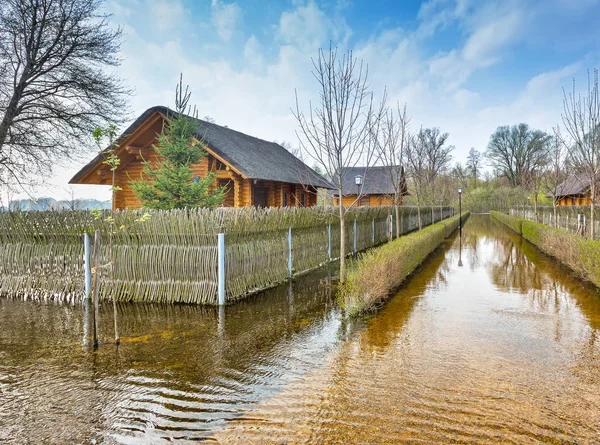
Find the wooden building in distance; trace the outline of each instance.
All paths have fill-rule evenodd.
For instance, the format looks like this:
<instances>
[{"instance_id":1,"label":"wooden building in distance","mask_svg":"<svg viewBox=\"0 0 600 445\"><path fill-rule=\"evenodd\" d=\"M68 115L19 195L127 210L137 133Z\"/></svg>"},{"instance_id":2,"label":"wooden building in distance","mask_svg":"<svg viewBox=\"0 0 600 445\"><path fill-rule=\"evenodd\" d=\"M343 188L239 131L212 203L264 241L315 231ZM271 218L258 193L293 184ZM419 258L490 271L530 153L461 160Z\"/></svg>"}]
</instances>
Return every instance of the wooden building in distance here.
<instances>
[{"instance_id":1,"label":"wooden building in distance","mask_svg":"<svg viewBox=\"0 0 600 445\"><path fill-rule=\"evenodd\" d=\"M393 205L395 190L394 184L398 181L401 188L401 205L403 197L409 195L407 189L404 168L400 166L375 166L371 167L355 167L343 169L343 181L342 185L344 193L342 200L343 205L346 207L353 205L358 206L389 206ZM334 204L339 206L339 197L336 190L332 191L334 199ZM361 177L362 185L356 185L356 177ZM356 199L360 194L360 199Z\"/></svg>"},{"instance_id":2,"label":"wooden building in distance","mask_svg":"<svg viewBox=\"0 0 600 445\"><path fill-rule=\"evenodd\" d=\"M223 126L197 119L198 125L196 138L204 141L207 155L194 169L194 174L202 178L209 171L215 172L217 185L226 187L227 191L223 205L227 207L257 206L262 207L297 206L312 206L316 204L317 188L331 189L332 185L279 144L256 138ZM154 164L159 158L152 146L157 143L157 136L162 130L165 120L176 112L162 106L156 106L147 110L135 120L117 141L119 147L116 152L120 160L114 183L122 189L115 193L113 209L138 208L142 205L128 183L133 179L139 179L142 174L144 160ZM101 153L85 166L70 180L69 184L111 184L111 170L104 162L106 155Z\"/></svg>"},{"instance_id":3,"label":"wooden building in distance","mask_svg":"<svg viewBox=\"0 0 600 445\"><path fill-rule=\"evenodd\" d=\"M587 206L591 204L590 181L585 175L573 175L568 178L556 188L556 200L558 206ZM598 184L596 189L600 188L600 184Z\"/></svg>"}]
</instances>

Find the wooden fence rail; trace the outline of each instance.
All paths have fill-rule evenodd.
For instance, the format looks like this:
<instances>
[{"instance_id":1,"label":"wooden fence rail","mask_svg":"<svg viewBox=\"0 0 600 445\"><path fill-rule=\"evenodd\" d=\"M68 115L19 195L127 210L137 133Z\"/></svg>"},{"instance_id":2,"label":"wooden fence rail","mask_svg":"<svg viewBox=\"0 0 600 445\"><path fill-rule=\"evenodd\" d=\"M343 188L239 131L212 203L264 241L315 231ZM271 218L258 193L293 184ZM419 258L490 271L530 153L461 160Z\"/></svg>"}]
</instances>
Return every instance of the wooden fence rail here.
<instances>
[{"instance_id":1,"label":"wooden fence rail","mask_svg":"<svg viewBox=\"0 0 600 445\"><path fill-rule=\"evenodd\" d=\"M113 241L114 275L103 273L99 291L100 298L106 300L152 302L177 302L203 304L217 304L220 284L227 302L232 302L249 294L285 281L292 275L303 273L338 257L340 241L339 221L334 208L246 208L240 209L153 211L146 216L144 211L103 212L99 215L84 211L36 212L0 212L0 295L47 300L81 301L84 297L85 270L83 234L99 230L103 241L98 261L102 264L110 263L109 239ZM399 222L391 207L365 207L350 210L346 217L346 250L349 254L386 242L399 223L402 235L418 228L417 207L401 207ZM423 207L421 213L423 227L453 215L453 208ZM224 238L223 251L219 253L219 233ZM219 255L225 270L219 275Z\"/></svg>"}]
</instances>

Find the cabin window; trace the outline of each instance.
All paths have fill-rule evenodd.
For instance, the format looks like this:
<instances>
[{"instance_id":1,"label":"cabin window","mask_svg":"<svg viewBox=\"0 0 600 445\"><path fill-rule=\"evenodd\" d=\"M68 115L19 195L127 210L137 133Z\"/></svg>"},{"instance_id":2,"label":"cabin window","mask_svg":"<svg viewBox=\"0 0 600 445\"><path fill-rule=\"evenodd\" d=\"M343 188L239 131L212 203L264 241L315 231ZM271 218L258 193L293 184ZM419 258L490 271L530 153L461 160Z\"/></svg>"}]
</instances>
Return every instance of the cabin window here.
<instances>
[{"instance_id":1,"label":"cabin window","mask_svg":"<svg viewBox=\"0 0 600 445\"><path fill-rule=\"evenodd\" d=\"M305 193L301 193L300 196L300 206L302 207L306 207L306 195Z\"/></svg>"},{"instance_id":2,"label":"cabin window","mask_svg":"<svg viewBox=\"0 0 600 445\"><path fill-rule=\"evenodd\" d=\"M369 196L363 196L359 198L358 205L360 207L365 206L369 206Z\"/></svg>"},{"instance_id":3,"label":"cabin window","mask_svg":"<svg viewBox=\"0 0 600 445\"><path fill-rule=\"evenodd\" d=\"M283 192L283 201L282 203L283 207L288 207L289 205L289 192Z\"/></svg>"},{"instance_id":4,"label":"cabin window","mask_svg":"<svg viewBox=\"0 0 600 445\"><path fill-rule=\"evenodd\" d=\"M216 170L226 170L226 165L220 161L218 160L216 160Z\"/></svg>"}]
</instances>

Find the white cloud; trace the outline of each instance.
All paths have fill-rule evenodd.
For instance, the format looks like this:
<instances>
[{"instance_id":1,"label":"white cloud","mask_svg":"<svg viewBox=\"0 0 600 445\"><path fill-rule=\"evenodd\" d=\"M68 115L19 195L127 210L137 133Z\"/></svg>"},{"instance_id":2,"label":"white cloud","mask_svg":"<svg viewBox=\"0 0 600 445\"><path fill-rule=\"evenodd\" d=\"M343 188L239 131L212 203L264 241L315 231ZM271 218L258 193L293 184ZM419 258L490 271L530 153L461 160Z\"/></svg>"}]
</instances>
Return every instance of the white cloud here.
<instances>
[{"instance_id":1,"label":"white cloud","mask_svg":"<svg viewBox=\"0 0 600 445\"><path fill-rule=\"evenodd\" d=\"M225 3L219 0L212 0L212 22L215 27L220 38L226 42L230 41L238 26L238 22L241 16L241 9L237 3Z\"/></svg>"},{"instance_id":2,"label":"white cloud","mask_svg":"<svg viewBox=\"0 0 600 445\"><path fill-rule=\"evenodd\" d=\"M247 41L244 47L244 56L245 60L250 66L257 67L262 67L263 63L262 46L259 42L256 36L252 35Z\"/></svg>"},{"instance_id":3,"label":"white cloud","mask_svg":"<svg viewBox=\"0 0 600 445\"><path fill-rule=\"evenodd\" d=\"M180 0L148 0L148 4L155 24L160 31L167 31L177 27L179 25L184 21L185 14L185 10Z\"/></svg>"},{"instance_id":4,"label":"white cloud","mask_svg":"<svg viewBox=\"0 0 600 445\"><path fill-rule=\"evenodd\" d=\"M280 38L284 44L296 46L305 50L315 50L329 40L335 41L338 45L344 46L351 35L351 30L343 18L334 16L332 17L327 14L312 0L307 3L298 5L295 9L285 12L281 15L278 28L278 33Z\"/></svg>"}]
</instances>

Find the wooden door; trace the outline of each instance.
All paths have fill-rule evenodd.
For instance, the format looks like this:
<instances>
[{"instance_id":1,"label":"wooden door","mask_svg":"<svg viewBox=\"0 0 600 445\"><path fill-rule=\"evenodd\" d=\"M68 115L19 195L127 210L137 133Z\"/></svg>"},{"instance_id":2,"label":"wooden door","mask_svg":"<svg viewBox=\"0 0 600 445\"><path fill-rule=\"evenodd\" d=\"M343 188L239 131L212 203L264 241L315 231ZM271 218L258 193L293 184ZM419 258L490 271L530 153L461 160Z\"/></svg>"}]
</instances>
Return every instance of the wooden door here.
<instances>
[{"instance_id":1,"label":"wooden door","mask_svg":"<svg viewBox=\"0 0 600 445\"><path fill-rule=\"evenodd\" d=\"M254 185L254 197L253 202L255 207L268 207L268 190L266 186L260 185Z\"/></svg>"}]
</instances>

